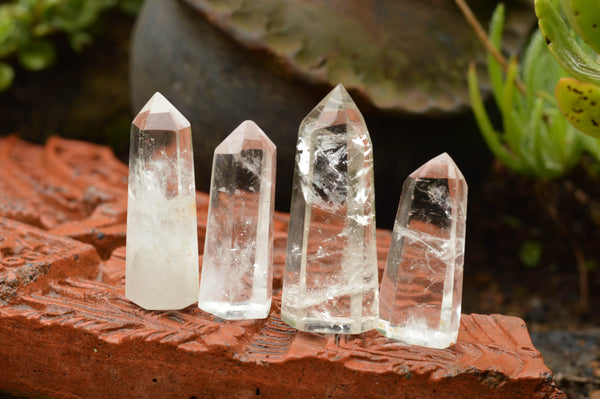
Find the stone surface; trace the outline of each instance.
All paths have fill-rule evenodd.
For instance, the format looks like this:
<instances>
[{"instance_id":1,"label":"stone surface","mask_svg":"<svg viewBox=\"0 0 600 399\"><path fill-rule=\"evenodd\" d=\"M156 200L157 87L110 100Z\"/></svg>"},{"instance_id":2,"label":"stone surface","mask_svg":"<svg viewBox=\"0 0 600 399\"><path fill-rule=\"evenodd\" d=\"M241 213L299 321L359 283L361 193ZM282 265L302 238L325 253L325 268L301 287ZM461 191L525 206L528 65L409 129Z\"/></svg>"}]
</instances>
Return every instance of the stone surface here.
<instances>
[{"instance_id":1,"label":"stone surface","mask_svg":"<svg viewBox=\"0 0 600 399\"><path fill-rule=\"evenodd\" d=\"M362 115L342 85L338 85L303 120L299 129L289 228L288 245L282 297L282 319L301 331L356 334L374 328L378 317L378 287L375 230L375 200L371 141Z\"/></svg>"},{"instance_id":2,"label":"stone surface","mask_svg":"<svg viewBox=\"0 0 600 399\"><path fill-rule=\"evenodd\" d=\"M127 250L126 297L144 308L158 310L181 309L197 301L199 282L197 227L192 141L190 124L180 112L159 93L155 93L132 122L129 167L127 226Z\"/></svg>"},{"instance_id":3,"label":"stone surface","mask_svg":"<svg viewBox=\"0 0 600 399\"><path fill-rule=\"evenodd\" d=\"M262 130L253 121L245 121L228 136L214 151L210 197L198 306L204 310L225 319L261 319L268 317L272 295L274 201L276 166L276 147Z\"/></svg>"},{"instance_id":4,"label":"stone surface","mask_svg":"<svg viewBox=\"0 0 600 399\"><path fill-rule=\"evenodd\" d=\"M64 236L49 234L47 229L10 221L1 223L1 256L51 242L42 257L46 271L35 274L35 283L26 276L15 285L4 278L16 269L2 265L0 269L0 286L14 290L9 299L0 304L0 391L33 397L48 396L55 398L188 397L239 397L427 398L486 397L566 398L553 384L551 373L530 341L525 324L519 318L496 315L463 315L457 344L443 350L410 346L389 340L374 331L351 336L302 333L289 327L280 319L280 299L285 258L288 215L275 212L273 305L268 319L256 321L222 321L192 306L180 311L145 311L125 298L125 248L117 248L105 263L92 254L94 249L64 237L70 235L88 237L93 235L95 212L92 207L78 217L53 226L52 231L60 231ZM10 147L6 157L0 157L4 173L0 174L1 187L11 187L11 191L2 191L1 212L34 221L58 215L59 203L45 198L47 182L57 182L54 191L78 199L71 202L72 207L86 203L84 193L98 181L113 182L102 185L101 191L124 194L126 168L112 159L105 159L99 166L96 155L102 147L60 139L51 142L53 148L63 148L70 157L68 163L61 153L53 159L63 161L64 168L46 167L48 146L41 148L13 138L0 139L0 150ZM202 241L205 235L208 195L197 193L198 236ZM382 274L392 233L381 230L377 232L379 270ZM96 208L112 209L105 216L124 215L123 201L112 202L109 195L103 196ZM101 232L123 224L116 216L112 224L104 219ZM110 246L103 246L107 236L93 242L98 250L109 252ZM19 168L19 157L24 155L35 168ZM66 190L77 176L81 176L78 186ZM25 188L29 193L29 202L22 201ZM98 173L80 175L83 170L94 170ZM77 149L78 156L70 155L70 148ZM13 205L22 202L17 213Z\"/></svg>"},{"instance_id":5,"label":"stone surface","mask_svg":"<svg viewBox=\"0 0 600 399\"><path fill-rule=\"evenodd\" d=\"M392 242L381 284L380 296L380 319L377 329L389 338L403 341L407 343L435 348L445 348L456 342L460 322L467 205L467 184L462 174L448 154L444 153L429 161L410 175L404 183L394 227Z\"/></svg>"}]
</instances>

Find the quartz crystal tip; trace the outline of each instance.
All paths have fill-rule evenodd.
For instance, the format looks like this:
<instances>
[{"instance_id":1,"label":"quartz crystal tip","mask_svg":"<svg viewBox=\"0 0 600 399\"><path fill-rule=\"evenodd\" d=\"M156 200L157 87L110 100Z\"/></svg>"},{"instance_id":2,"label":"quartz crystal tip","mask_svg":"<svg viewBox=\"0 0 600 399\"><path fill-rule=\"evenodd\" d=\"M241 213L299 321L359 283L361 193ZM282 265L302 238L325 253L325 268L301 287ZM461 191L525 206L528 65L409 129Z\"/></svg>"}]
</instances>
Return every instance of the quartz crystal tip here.
<instances>
[{"instance_id":1,"label":"quartz crystal tip","mask_svg":"<svg viewBox=\"0 0 600 399\"><path fill-rule=\"evenodd\" d=\"M246 120L239 125L224 141L219 144L215 150L215 153L220 154L234 154L254 148L263 148L270 152L276 152L276 146L253 120Z\"/></svg>"},{"instance_id":2,"label":"quartz crystal tip","mask_svg":"<svg viewBox=\"0 0 600 399\"><path fill-rule=\"evenodd\" d=\"M375 240L375 220L372 145L365 122L358 108L342 85L338 85L304 118L299 129L293 185L287 250L282 297L282 319L299 330L312 332L357 334L375 327L378 319L378 275Z\"/></svg>"},{"instance_id":3,"label":"quartz crystal tip","mask_svg":"<svg viewBox=\"0 0 600 399\"><path fill-rule=\"evenodd\" d=\"M448 179L454 179L460 181L465 181L462 173L456 165L450 155L444 152L429 161L413 172L409 177L416 178Z\"/></svg>"},{"instance_id":4,"label":"quartz crystal tip","mask_svg":"<svg viewBox=\"0 0 600 399\"><path fill-rule=\"evenodd\" d=\"M312 110L302 122L301 127L304 126L309 129L321 126L333 126L345 124L349 126L366 131L366 125L363 117L358 108L342 84L338 84L327 96L323 98L319 104Z\"/></svg>"},{"instance_id":5,"label":"quartz crystal tip","mask_svg":"<svg viewBox=\"0 0 600 399\"><path fill-rule=\"evenodd\" d=\"M407 343L435 348L444 348L456 342L460 321L467 204L467 184L462 174L448 154L444 153L429 161L410 175L404 183L394 227L392 240L380 288L380 318L377 329L388 338L403 341Z\"/></svg>"},{"instance_id":6,"label":"quartz crystal tip","mask_svg":"<svg viewBox=\"0 0 600 399\"><path fill-rule=\"evenodd\" d=\"M259 319L268 317L272 295L272 274L273 226L276 160L276 147L262 130L252 121L245 121L232 132L214 151L209 208L198 307L224 319Z\"/></svg>"},{"instance_id":7,"label":"quartz crystal tip","mask_svg":"<svg viewBox=\"0 0 600 399\"><path fill-rule=\"evenodd\" d=\"M190 123L160 92L156 92L145 105L135 118L133 124L141 130L157 130L176 131L190 127Z\"/></svg>"},{"instance_id":8,"label":"quartz crystal tip","mask_svg":"<svg viewBox=\"0 0 600 399\"><path fill-rule=\"evenodd\" d=\"M197 301L199 278L196 209L192 141L190 124L180 112L160 94L156 92L135 118L131 125L126 248L126 297L145 309L160 310L182 309Z\"/></svg>"}]
</instances>

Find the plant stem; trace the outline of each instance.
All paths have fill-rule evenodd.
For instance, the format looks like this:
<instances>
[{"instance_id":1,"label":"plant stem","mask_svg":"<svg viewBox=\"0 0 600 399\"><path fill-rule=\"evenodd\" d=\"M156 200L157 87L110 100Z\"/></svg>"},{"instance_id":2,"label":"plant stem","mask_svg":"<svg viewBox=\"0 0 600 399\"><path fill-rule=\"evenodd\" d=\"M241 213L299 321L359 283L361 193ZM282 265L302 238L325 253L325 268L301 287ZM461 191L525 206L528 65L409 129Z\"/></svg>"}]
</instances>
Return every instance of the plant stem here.
<instances>
[{"instance_id":1,"label":"plant stem","mask_svg":"<svg viewBox=\"0 0 600 399\"><path fill-rule=\"evenodd\" d=\"M455 0L455 2L461 11L463 15L479 39L486 49L495 59L500 65L506 74L508 68L508 63L506 59L494 45L490 40L489 37L477 19L468 5L464 0ZM519 91L525 94L526 90L524 85L520 78L517 76L514 81Z\"/></svg>"}]
</instances>

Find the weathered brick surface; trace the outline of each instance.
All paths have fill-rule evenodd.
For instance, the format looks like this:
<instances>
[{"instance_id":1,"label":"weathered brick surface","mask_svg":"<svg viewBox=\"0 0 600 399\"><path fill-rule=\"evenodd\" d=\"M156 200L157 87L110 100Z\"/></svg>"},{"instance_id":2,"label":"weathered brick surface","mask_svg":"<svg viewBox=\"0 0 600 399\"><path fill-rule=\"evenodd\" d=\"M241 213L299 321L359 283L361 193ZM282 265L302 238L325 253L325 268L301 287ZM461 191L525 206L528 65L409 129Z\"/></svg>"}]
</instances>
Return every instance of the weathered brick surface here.
<instances>
[{"instance_id":1,"label":"weathered brick surface","mask_svg":"<svg viewBox=\"0 0 600 399\"><path fill-rule=\"evenodd\" d=\"M274 303L268 320L225 322L191 306L181 311L143 311L124 297L126 168L103 147L53 138L43 149L11 137L0 141L0 168L10 172L0 174L0 386L0 391L63 398L179 397L183 398L248 397L441 398L445 397L542 398L565 398L553 383L551 373L532 344L523 320L500 315L463 315L457 344L445 350L429 349L390 341L373 331L358 335L323 335L298 332L281 321L279 296L285 253L287 214L276 214ZM198 193L199 240L203 241L208 198ZM380 270L383 266L391 233L378 231Z\"/></svg>"}]
</instances>

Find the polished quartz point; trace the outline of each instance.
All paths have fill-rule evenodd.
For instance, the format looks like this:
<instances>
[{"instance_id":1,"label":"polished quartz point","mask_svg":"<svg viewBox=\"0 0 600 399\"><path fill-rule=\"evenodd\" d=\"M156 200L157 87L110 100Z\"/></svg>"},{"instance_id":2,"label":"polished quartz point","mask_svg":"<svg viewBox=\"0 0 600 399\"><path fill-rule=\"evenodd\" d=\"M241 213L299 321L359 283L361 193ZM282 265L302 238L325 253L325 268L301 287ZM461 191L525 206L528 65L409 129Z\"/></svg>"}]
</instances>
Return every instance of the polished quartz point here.
<instances>
[{"instance_id":1,"label":"polished quartz point","mask_svg":"<svg viewBox=\"0 0 600 399\"><path fill-rule=\"evenodd\" d=\"M145 309L160 310L181 309L197 301L199 282L199 270L194 172L191 130L189 123L178 110L157 92L135 118L131 126L129 173L126 254L126 297Z\"/></svg>"},{"instance_id":2,"label":"polished quartz point","mask_svg":"<svg viewBox=\"0 0 600 399\"><path fill-rule=\"evenodd\" d=\"M214 153L210 194L210 199L198 307L224 319L259 319L267 317L270 309L272 293L272 266L274 202L276 163L276 147L261 129L253 121L245 121L232 132L216 149Z\"/></svg>"},{"instance_id":3,"label":"polished quartz point","mask_svg":"<svg viewBox=\"0 0 600 399\"><path fill-rule=\"evenodd\" d=\"M380 319L377 329L386 337L412 344L435 348L445 348L456 342L460 321L467 201L467 184L462 174L448 154L444 153L431 160L411 174L404 183L393 231L393 237L381 284L380 297Z\"/></svg>"},{"instance_id":4,"label":"polished quartz point","mask_svg":"<svg viewBox=\"0 0 600 399\"><path fill-rule=\"evenodd\" d=\"M342 85L338 85L302 120L298 137L282 298L282 317L284 321L302 331L355 334L374 328L378 320L378 276L376 252L373 164L371 141L362 115Z\"/></svg>"}]
</instances>

